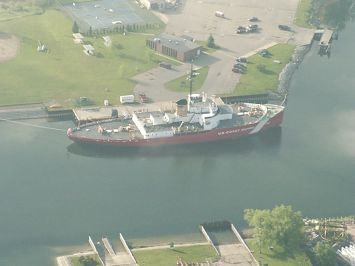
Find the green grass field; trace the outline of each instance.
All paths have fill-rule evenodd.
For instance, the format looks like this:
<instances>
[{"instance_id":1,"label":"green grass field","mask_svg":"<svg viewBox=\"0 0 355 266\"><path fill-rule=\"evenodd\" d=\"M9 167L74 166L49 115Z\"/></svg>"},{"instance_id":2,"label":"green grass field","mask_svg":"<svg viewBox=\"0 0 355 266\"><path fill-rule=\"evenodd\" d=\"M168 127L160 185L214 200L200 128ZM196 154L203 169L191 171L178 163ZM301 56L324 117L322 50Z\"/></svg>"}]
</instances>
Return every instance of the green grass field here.
<instances>
[{"instance_id":1,"label":"green grass field","mask_svg":"<svg viewBox=\"0 0 355 266\"><path fill-rule=\"evenodd\" d=\"M79 257L72 257L71 260L73 266L85 266L84 264L79 261ZM93 258L97 263L97 265L101 265L101 264L97 255L92 255L90 256L85 256L85 258Z\"/></svg>"},{"instance_id":2,"label":"green grass field","mask_svg":"<svg viewBox=\"0 0 355 266\"><path fill-rule=\"evenodd\" d=\"M190 88L190 84L189 77L191 75L185 75L183 76L178 78L174 80L167 82L165 85L166 88L172 91L181 92L189 92ZM200 89L204 82L207 76L209 69L209 67L204 67L202 68L197 70L196 72L201 73L197 76L194 76L193 79L192 87L192 91L196 91Z\"/></svg>"},{"instance_id":3,"label":"green grass field","mask_svg":"<svg viewBox=\"0 0 355 266\"><path fill-rule=\"evenodd\" d=\"M18 18L35 14L39 14L43 13L43 9L40 7L32 3L34 2L27 0L20 1L12 0L10 1L0 1L0 22L12 19Z\"/></svg>"},{"instance_id":4,"label":"green grass field","mask_svg":"<svg viewBox=\"0 0 355 266\"><path fill-rule=\"evenodd\" d=\"M267 263L270 266L312 266L312 265L309 259L305 253L305 252L300 250L296 251L292 254L285 254L277 255L273 252L264 247L261 250L261 255L259 252L259 246L257 241L255 240L247 240L247 244L252 251L254 251L253 254L257 261L261 262L265 264Z\"/></svg>"},{"instance_id":5,"label":"green grass field","mask_svg":"<svg viewBox=\"0 0 355 266\"><path fill-rule=\"evenodd\" d=\"M283 44L278 44L268 49L272 56L267 57L263 57L258 54L256 54L248 58L247 68L247 72L241 76L240 80L235 89L233 93L235 95L245 95L254 94L265 93L269 91L276 91L278 84L278 80L279 74L288 62L290 61L295 48L295 45ZM264 71L260 71L257 67L264 64L265 68ZM274 60L280 61L282 63L275 63Z\"/></svg>"},{"instance_id":6,"label":"green grass field","mask_svg":"<svg viewBox=\"0 0 355 266\"><path fill-rule=\"evenodd\" d=\"M110 48L105 47L102 38L86 38L85 40L93 45L96 53L102 56L88 56L83 53L82 45L73 44L71 28L73 23L60 12L55 10L48 10L42 15L26 17L0 23L0 31L8 32L16 35L21 41L21 48L16 58L5 62L0 63L0 104L7 104L56 101L66 106L72 106L73 99L82 96L88 97L98 104L102 104L104 99L108 99L112 103L117 103L120 95L131 94L134 84L128 79L136 74L147 70L157 65L158 61L162 59L157 56L149 49L145 47L145 40L146 36L138 34L129 34L125 36L118 34L111 36L113 44ZM37 45L38 39L49 47L49 53L37 53Z\"/></svg>"},{"instance_id":7,"label":"green grass field","mask_svg":"<svg viewBox=\"0 0 355 266\"><path fill-rule=\"evenodd\" d=\"M294 21L295 24L302 27L308 28L312 28L312 26L308 23L310 15L310 11L312 6L312 0L300 0L298 6Z\"/></svg>"},{"instance_id":8,"label":"green grass field","mask_svg":"<svg viewBox=\"0 0 355 266\"><path fill-rule=\"evenodd\" d=\"M177 259L179 257L185 262L190 262L188 263L197 262L206 262L206 259L210 259L214 261L218 259L217 255L211 246L207 245L200 246L177 247L173 249L162 249L134 251L132 252L140 266L172 266L176 265Z\"/></svg>"}]
</instances>

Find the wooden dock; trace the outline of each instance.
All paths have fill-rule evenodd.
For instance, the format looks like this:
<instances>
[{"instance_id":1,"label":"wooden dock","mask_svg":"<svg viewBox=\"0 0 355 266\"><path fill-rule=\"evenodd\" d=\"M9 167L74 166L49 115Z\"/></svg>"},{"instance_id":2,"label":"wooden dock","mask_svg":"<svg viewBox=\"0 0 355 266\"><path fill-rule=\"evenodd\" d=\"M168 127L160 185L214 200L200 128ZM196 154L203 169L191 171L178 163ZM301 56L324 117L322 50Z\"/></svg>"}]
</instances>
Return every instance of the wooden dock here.
<instances>
[{"instance_id":1,"label":"wooden dock","mask_svg":"<svg viewBox=\"0 0 355 266\"><path fill-rule=\"evenodd\" d=\"M331 44L333 37L333 31L331 30L324 30L324 31L321 37L319 44L320 47L319 52L320 55L328 55L329 57L330 53Z\"/></svg>"},{"instance_id":2,"label":"wooden dock","mask_svg":"<svg viewBox=\"0 0 355 266\"><path fill-rule=\"evenodd\" d=\"M324 30L324 31L320 40L320 45L329 45L331 43L333 35L333 31L331 30Z\"/></svg>"}]
</instances>

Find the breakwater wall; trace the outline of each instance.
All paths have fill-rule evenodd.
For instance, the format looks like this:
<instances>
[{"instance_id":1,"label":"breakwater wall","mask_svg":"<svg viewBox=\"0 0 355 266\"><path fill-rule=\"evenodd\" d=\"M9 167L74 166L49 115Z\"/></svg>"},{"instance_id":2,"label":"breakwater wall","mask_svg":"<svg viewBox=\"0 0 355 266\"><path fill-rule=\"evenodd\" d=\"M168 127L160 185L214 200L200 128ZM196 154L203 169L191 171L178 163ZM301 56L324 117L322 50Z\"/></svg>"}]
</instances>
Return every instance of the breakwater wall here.
<instances>
[{"instance_id":1,"label":"breakwater wall","mask_svg":"<svg viewBox=\"0 0 355 266\"><path fill-rule=\"evenodd\" d=\"M288 96L289 88L291 81L292 77L294 73L302 62L308 52L310 51L312 44L309 45L305 45L296 47L295 51L292 57L292 59L283 69L279 75L279 79L278 92L282 97L283 95L282 99Z\"/></svg>"}]
</instances>

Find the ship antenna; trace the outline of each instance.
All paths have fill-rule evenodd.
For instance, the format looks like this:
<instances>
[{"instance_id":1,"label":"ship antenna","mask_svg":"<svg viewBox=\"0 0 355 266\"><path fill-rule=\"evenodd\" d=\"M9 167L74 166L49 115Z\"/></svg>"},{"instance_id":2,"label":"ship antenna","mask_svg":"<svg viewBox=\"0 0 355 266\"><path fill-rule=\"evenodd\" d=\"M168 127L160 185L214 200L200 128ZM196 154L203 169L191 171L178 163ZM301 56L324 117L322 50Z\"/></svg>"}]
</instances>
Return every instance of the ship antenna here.
<instances>
[{"instance_id":1,"label":"ship antenna","mask_svg":"<svg viewBox=\"0 0 355 266\"><path fill-rule=\"evenodd\" d=\"M191 98L192 92L192 84L193 70L193 60L191 60L191 64L190 77L190 91L189 94Z\"/></svg>"}]
</instances>

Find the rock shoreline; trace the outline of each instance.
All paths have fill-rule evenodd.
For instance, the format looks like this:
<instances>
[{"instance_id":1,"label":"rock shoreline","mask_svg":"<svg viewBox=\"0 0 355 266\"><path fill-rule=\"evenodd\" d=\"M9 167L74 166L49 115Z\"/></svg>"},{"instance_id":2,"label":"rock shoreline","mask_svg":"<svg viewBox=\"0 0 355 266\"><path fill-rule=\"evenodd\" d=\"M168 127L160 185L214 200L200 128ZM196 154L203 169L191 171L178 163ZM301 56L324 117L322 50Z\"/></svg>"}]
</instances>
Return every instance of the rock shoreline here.
<instances>
[{"instance_id":1,"label":"rock shoreline","mask_svg":"<svg viewBox=\"0 0 355 266\"><path fill-rule=\"evenodd\" d=\"M300 46L296 47L295 51L292 57L292 59L283 69L279 75L279 83L277 91L280 96L282 97L282 100L286 100L288 94L291 81L294 73L302 62L306 55L310 50L312 45L302 45L304 46Z\"/></svg>"}]
</instances>

